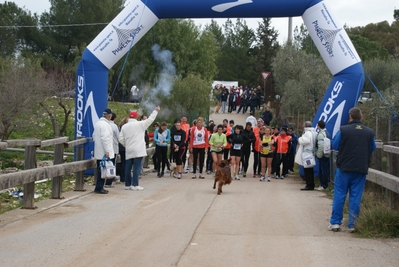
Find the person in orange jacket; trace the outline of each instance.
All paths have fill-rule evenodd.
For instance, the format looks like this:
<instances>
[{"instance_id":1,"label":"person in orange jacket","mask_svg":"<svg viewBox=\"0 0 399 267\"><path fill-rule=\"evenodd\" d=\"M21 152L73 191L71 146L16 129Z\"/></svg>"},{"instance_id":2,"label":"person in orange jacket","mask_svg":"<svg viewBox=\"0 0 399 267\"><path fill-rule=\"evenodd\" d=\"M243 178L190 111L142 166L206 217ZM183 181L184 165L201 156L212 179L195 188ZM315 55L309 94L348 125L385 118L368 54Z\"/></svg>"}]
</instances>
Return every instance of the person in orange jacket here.
<instances>
[{"instance_id":1,"label":"person in orange jacket","mask_svg":"<svg viewBox=\"0 0 399 267\"><path fill-rule=\"evenodd\" d=\"M260 178L262 176L261 171L260 150L261 152L260 145L261 142L260 137L260 129L263 125L263 121L260 117L257 121L257 125L253 126L252 128L256 139L253 145L254 160L253 167L253 178L258 177Z\"/></svg>"},{"instance_id":2,"label":"person in orange jacket","mask_svg":"<svg viewBox=\"0 0 399 267\"><path fill-rule=\"evenodd\" d=\"M197 167L198 155L199 157L199 178L202 179L206 178L202 174L203 169L204 165L205 150L208 146L209 141L207 129L203 126L204 120L201 116L196 121L196 125L191 128L190 133L190 151L193 155L193 174L192 179L197 179L196 175Z\"/></svg>"},{"instance_id":3,"label":"person in orange jacket","mask_svg":"<svg viewBox=\"0 0 399 267\"><path fill-rule=\"evenodd\" d=\"M223 122L224 129L223 132L226 136L227 139L228 137L228 136L232 134L232 129L229 124L229 121L226 119L224 119ZM226 160L229 158L229 154L231 146L231 144L229 143L227 143L223 150L223 159Z\"/></svg>"},{"instance_id":4,"label":"person in orange jacket","mask_svg":"<svg viewBox=\"0 0 399 267\"><path fill-rule=\"evenodd\" d=\"M286 127L281 127L281 129L280 133L275 140L275 151L276 157L273 159L275 159L275 163L276 179L281 178L279 179L284 179L288 174L288 159L287 155L289 150L292 145L292 137L289 135L287 135L288 128ZM283 163L283 167L282 172L280 177L280 167L281 163Z\"/></svg>"}]
</instances>

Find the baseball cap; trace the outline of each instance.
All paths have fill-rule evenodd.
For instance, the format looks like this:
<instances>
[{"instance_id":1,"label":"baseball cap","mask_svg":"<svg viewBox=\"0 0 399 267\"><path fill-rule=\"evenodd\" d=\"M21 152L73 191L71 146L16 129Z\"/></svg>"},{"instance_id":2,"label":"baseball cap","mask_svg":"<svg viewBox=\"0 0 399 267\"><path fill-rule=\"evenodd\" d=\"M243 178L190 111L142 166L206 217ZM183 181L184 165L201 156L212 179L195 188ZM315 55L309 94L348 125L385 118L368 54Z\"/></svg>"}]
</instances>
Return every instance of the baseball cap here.
<instances>
[{"instance_id":1,"label":"baseball cap","mask_svg":"<svg viewBox=\"0 0 399 267\"><path fill-rule=\"evenodd\" d=\"M111 115L112 114L112 110L108 108L104 110L103 113L105 115Z\"/></svg>"},{"instance_id":2,"label":"baseball cap","mask_svg":"<svg viewBox=\"0 0 399 267\"><path fill-rule=\"evenodd\" d=\"M138 116L138 115L137 111L131 111L129 117L131 118L135 118L135 120Z\"/></svg>"}]
</instances>

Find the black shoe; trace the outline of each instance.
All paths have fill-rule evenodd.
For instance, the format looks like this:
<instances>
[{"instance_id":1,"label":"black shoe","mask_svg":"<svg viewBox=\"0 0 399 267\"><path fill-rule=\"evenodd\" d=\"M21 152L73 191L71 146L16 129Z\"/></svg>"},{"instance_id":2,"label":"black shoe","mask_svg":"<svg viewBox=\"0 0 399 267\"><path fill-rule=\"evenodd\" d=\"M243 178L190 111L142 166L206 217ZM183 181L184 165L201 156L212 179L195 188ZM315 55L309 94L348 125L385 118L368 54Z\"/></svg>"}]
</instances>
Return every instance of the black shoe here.
<instances>
[{"instance_id":1,"label":"black shoe","mask_svg":"<svg viewBox=\"0 0 399 267\"><path fill-rule=\"evenodd\" d=\"M158 172L157 177L160 178L161 178L161 174L162 173Z\"/></svg>"},{"instance_id":2,"label":"black shoe","mask_svg":"<svg viewBox=\"0 0 399 267\"><path fill-rule=\"evenodd\" d=\"M108 190L101 189L103 190L99 191L94 191L95 193L100 194L108 194Z\"/></svg>"},{"instance_id":3,"label":"black shoe","mask_svg":"<svg viewBox=\"0 0 399 267\"><path fill-rule=\"evenodd\" d=\"M313 188L304 187L304 188L299 189L302 191L311 191L315 189Z\"/></svg>"},{"instance_id":4,"label":"black shoe","mask_svg":"<svg viewBox=\"0 0 399 267\"><path fill-rule=\"evenodd\" d=\"M161 177L165 176L164 175L164 172L161 172L160 178Z\"/></svg>"}]
</instances>

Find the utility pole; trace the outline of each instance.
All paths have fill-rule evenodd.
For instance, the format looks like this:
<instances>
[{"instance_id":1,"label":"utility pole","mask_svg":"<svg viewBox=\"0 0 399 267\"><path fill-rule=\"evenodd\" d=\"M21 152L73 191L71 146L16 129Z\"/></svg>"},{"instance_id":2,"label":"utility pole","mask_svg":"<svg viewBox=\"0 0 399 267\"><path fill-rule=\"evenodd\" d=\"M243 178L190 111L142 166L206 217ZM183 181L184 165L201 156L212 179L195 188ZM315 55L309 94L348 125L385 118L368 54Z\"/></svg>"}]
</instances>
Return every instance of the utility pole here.
<instances>
[{"instance_id":1,"label":"utility pole","mask_svg":"<svg viewBox=\"0 0 399 267\"><path fill-rule=\"evenodd\" d=\"M292 42L292 22L293 18L291 17L289 17L288 20L288 38L287 42L291 44Z\"/></svg>"}]
</instances>

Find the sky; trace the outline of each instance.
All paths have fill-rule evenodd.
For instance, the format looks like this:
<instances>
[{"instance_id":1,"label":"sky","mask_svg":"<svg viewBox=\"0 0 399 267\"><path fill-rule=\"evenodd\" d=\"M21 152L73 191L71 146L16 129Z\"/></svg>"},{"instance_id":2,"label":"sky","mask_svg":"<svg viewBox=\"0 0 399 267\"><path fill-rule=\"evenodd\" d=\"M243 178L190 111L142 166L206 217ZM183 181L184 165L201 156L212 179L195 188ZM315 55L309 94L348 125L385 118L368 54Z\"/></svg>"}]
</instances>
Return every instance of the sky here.
<instances>
[{"instance_id":1,"label":"sky","mask_svg":"<svg viewBox=\"0 0 399 267\"><path fill-rule=\"evenodd\" d=\"M395 8L399 9L399 0L382 0L378 1L364 0L324 0L333 10L338 20L343 25L345 24L350 27L364 26L370 23L376 23L387 20L390 24L394 21L393 16L393 11ZM49 0L16 0L12 1L8 0L8 2L15 2L20 7L24 7L31 12L40 14L45 11L49 11L50 7L50 3ZM288 35L288 18L272 18L272 25L279 33L278 41L282 44L287 41ZM260 19L250 18L252 19L246 19L247 25L255 30L257 27ZM210 23L211 19L195 19L194 22L198 25L204 26ZM296 26L300 26L303 22L301 17L293 17L293 30ZM224 24L225 19L215 19L220 25ZM0 3L4 3L4 0L0 0ZM236 19L232 19L234 24Z\"/></svg>"}]
</instances>

